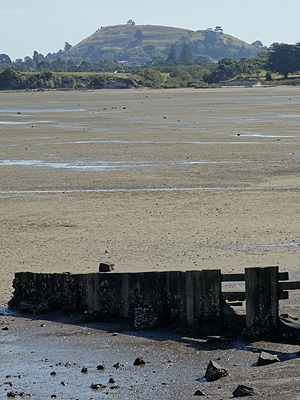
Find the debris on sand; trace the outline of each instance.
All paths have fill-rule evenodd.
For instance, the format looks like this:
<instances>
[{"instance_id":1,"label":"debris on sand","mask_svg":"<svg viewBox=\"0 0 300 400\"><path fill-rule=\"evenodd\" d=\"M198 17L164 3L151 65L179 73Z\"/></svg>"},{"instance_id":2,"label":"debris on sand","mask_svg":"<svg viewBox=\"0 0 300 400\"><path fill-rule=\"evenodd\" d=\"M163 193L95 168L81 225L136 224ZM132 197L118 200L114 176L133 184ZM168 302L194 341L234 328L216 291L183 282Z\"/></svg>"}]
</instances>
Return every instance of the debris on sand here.
<instances>
[{"instance_id":1,"label":"debris on sand","mask_svg":"<svg viewBox=\"0 0 300 400\"><path fill-rule=\"evenodd\" d=\"M280 361L277 355L273 355L269 353L262 351L264 352L261 352L258 358L257 363L258 366L262 366L272 364Z\"/></svg>"},{"instance_id":2,"label":"debris on sand","mask_svg":"<svg viewBox=\"0 0 300 400\"><path fill-rule=\"evenodd\" d=\"M251 396L255 395L254 389L246 386L244 385L240 385L234 390L233 395L233 397L240 397Z\"/></svg>"},{"instance_id":3,"label":"debris on sand","mask_svg":"<svg viewBox=\"0 0 300 400\"><path fill-rule=\"evenodd\" d=\"M124 366L122 363L118 362L112 366L117 370L121 368L121 367L125 367Z\"/></svg>"},{"instance_id":4,"label":"debris on sand","mask_svg":"<svg viewBox=\"0 0 300 400\"><path fill-rule=\"evenodd\" d=\"M93 384L90 385L91 389L96 390L102 389L106 388L106 385L98 384L91 383Z\"/></svg>"},{"instance_id":5,"label":"debris on sand","mask_svg":"<svg viewBox=\"0 0 300 400\"><path fill-rule=\"evenodd\" d=\"M146 363L143 359L142 357L137 357L139 358L136 358L133 364L134 365L136 366L145 365Z\"/></svg>"},{"instance_id":6,"label":"debris on sand","mask_svg":"<svg viewBox=\"0 0 300 400\"><path fill-rule=\"evenodd\" d=\"M207 367L205 377L207 381L214 381L219 379L228 375L228 372L222 367L217 363L214 361L210 361Z\"/></svg>"}]
</instances>

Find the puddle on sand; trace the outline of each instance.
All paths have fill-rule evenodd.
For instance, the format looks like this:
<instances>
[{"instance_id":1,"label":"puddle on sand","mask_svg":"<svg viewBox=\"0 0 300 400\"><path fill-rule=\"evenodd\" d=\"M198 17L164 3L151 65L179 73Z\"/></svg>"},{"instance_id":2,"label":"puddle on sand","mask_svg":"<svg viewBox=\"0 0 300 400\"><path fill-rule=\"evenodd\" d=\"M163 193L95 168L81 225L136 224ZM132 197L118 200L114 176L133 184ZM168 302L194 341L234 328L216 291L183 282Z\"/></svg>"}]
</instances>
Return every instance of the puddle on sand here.
<instances>
[{"instance_id":1,"label":"puddle on sand","mask_svg":"<svg viewBox=\"0 0 300 400\"><path fill-rule=\"evenodd\" d=\"M61 193L65 194L80 193L119 193L142 192L155 192L196 191L255 191L268 190L272 191L279 190L299 190L300 186L280 186L278 187L208 187L178 188L140 188L118 189L72 189L50 190L0 190L0 194L55 194Z\"/></svg>"},{"instance_id":2,"label":"puddle on sand","mask_svg":"<svg viewBox=\"0 0 300 400\"><path fill-rule=\"evenodd\" d=\"M239 135L243 137L254 137L271 138L293 138L297 136L292 135L270 135L257 132L250 132L244 131L240 131L236 133Z\"/></svg>"},{"instance_id":3,"label":"puddle on sand","mask_svg":"<svg viewBox=\"0 0 300 400\"><path fill-rule=\"evenodd\" d=\"M217 248L253 248L268 247L272 248L273 247L299 247L300 245L300 243L296 242L290 242L288 243L280 243L262 244L244 244L228 245L214 246Z\"/></svg>"},{"instance_id":4,"label":"puddle on sand","mask_svg":"<svg viewBox=\"0 0 300 400\"><path fill-rule=\"evenodd\" d=\"M194 161L179 160L163 162L124 162L120 161L116 162L107 162L103 161L91 163L90 161L64 162L50 162L39 160L0 160L0 166L18 166L41 167L45 167L59 169L67 169L75 171L90 171L94 172L113 171L136 168L153 167L175 166L186 165L211 164L246 164L273 163L277 164L285 161L271 160L268 161L264 160L226 160L210 161L206 160Z\"/></svg>"},{"instance_id":5,"label":"puddle on sand","mask_svg":"<svg viewBox=\"0 0 300 400\"><path fill-rule=\"evenodd\" d=\"M45 123L50 123L54 121L50 121L38 120L36 121L0 121L0 125L23 125L30 124Z\"/></svg>"},{"instance_id":6,"label":"puddle on sand","mask_svg":"<svg viewBox=\"0 0 300 400\"><path fill-rule=\"evenodd\" d=\"M72 112L83 112L87 110L83 109L58 109L52 108L54 109L46 108L44 109L0 109L0 114L24 114L28 113L32 114L37 113L53 113Z\"/></svg>"}]
</instances>

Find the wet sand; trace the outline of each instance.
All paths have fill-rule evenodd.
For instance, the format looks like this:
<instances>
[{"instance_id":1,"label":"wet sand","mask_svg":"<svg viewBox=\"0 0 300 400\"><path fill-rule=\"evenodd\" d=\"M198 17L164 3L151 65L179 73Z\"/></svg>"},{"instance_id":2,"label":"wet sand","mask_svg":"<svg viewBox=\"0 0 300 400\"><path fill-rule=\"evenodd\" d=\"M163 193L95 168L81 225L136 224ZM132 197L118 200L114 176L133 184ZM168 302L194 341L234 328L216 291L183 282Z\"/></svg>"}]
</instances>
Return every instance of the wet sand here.
<instances>
[{"instance_id":1,"label":"wet sand","mask_svg":"<svg viewBox=\"0 0 300 400\"><path fill-rule=\"evenodd\" d=\"M118 271L145 271L175 269L221 268L223 272L239 272L249 266L279 265L281 271L289 271L292 279L299 279L299 222L300 88L295 87L261 88L226 88L210 90L140 90L77 92L28 92L0 93L0 161L1 263L0 304L6 304L12 293L12 282L15 271L52 272L68 271L73 273L97 271L100 260L114 262ZM1 333L14 343L18 343L18 324L29 333L39 329L20 318L15 318L9 330ZM143 388L140 397L117 393L115 398L183 398L183 390L166 392L159 386L159 394L146 395ZM296 291L288 301L281 302L281 309L299 317L299 296ZM209 355L201 361L201 371L192 370L189 396L195 386L195 379L202 377ZM223 397L212 386L209 393L217 398L228 398L231 384ZM292 386L286 376L287 395L292 397ZM56 327L54 322L50 334L54 342ZM69 325L62 324L56 329L69 330ZM68 351L74 351L75 343L69 342ZM262 383L258 374L254 380L259 387ZM191 357L200 357L197 347ZM129 336L125 334L124 343L130 343ZM177 371L170 379L179 380ZM125 362L132 362L124 352ZM55 354L52 362L60 362ZM270 386L274 400L276 391ZM179 351L174 343L173 354ZM83 354L79 364L85 362ZM1 362L6 358L2 352Z\"/></svg>"}]
</instances>

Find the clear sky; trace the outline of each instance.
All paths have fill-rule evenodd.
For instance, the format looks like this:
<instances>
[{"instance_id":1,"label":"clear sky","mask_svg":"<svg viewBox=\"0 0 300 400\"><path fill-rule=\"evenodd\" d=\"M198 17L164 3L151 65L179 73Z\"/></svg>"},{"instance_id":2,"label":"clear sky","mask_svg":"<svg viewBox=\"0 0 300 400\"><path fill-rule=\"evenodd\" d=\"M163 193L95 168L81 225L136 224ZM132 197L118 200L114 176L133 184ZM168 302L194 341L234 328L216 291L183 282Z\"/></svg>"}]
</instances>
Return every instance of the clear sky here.
<instances>
[{"instance_id":1,"label":"clear sky","mask_svg":"<svg viewBox=\"0 0 300 400\"><path fill-rule=\"evenodd\" d=\"M102 26L124 24L129 19L133 19L138 26L146 24L179 27L194 30L200 30L219 25L223 28L224 32L250 43L260 39L267 46L274 42L295 43L300 41L300 26L299 22L300 8L300 0L273 1L253 0L249 1L237 0L146 0L47 0L0 0L0 53L8 54L12 60L23 58L27 55L32 56L34 49L43 54L52 53L64 48L65 41L74 45L89 36Z\"/></svg>"}]
</instances>

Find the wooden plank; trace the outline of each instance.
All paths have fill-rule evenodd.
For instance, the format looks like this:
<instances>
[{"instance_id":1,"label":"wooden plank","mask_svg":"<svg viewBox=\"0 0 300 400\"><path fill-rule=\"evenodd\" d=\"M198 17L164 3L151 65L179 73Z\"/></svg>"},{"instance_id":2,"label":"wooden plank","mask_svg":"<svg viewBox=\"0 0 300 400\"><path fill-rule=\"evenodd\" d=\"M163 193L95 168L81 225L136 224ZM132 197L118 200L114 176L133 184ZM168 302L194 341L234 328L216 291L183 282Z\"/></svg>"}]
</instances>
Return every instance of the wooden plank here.
<instances>
[{"instance_id":1,"label":"wooden plank","mask_svg":"<svg viewBox=\"0 0 300 400\"><path fill-rule=\"evenodd\" d=\"M246 293L244 292L223 292L222 295L224 300L233 301L244 301L246 298Z\"/></svg>"},{"instance_id":2,"label":"wooden plank","mask_svg":"<svg viewBox=\"0 0 300 400\"><path fill-rule=\"evenodd\" d=\"M279 316L279 296L278 273L278 267L267 267L260 269L260 281L261 295L260 302L261 300L260 309L260 317L263 322L268 318L271 318L274 326L278 326Z\"/></svg>"},{"instance_id":3,"label":"wooden plank","mask_svg":"<svg viewBox=\"0 0 300 400\"><path fill-rule=\"evenodd\" d=\"M288 281L286 282L279 282L279 289L282 290L296 290L300 289L300 281Z\"/></svg>"},{"instance_id":4,"label":"wooden plank","mask_svg":"<svg viewBox=\"0 0 300 400\"><path fill-rule=\"evenodd\" d=\"M260 294L259 273L259 268L245 268L245 278L246 300L246 325L249 329L256 321L260 313L260 297L259 292Z\"/></svg>"},{"instance_id":5,"label":"wooden plank","mask_svg":"<svg viewBox=\"0 0 300 400\"><path fill-rule=\"evenodd\" d=\"M245 274L243 273L239 274L222 274L221 277L221 281L224 282L230 282L245 281Z\"/></svg>"},{"instance_id":6,"label":"wooden plank","mask_svg":"<svg viewBox=\"0 0 300 400\"><path fill-rule=\"evenodd\" d=\"M221 281L224 282L232 282L245 281L245 274L243 273L239 273L241 274L222 274L221 277ZM285 281L289 280L289 273L287 272L280 272L279 271L278 276L279 281ZM271 267L266 267L269 268Z\"/></svg>"},{"instance_id":7,"label":"wooden plank","mask_svg":"<svg viewBox=\"0 0 300 400\"><path fill-rule=\"evenodd\" d=\"M289 292L287 291L280 291L279 294L279 300L284 300L289 299Z\"/></svg>"},{"instance_id":8,"label":"wooden plank","mask_svg":"<svg viewBox=\"0 0 300 400\"><path fill-rule=\"evenodd\" d=\"M186 271L185 274L186 294L186 313L187 323L190 329L194 329L194 296L195 298L194 291L194 279L195 271Z\"/></svg>"},{"instance_id":9,"label":"wooden plank","mask_svg":"<svg viewBox=\"0 0 300 400\"><path fill-rule=\"evenodd\" d=\"M280 272L279 271L278 276L279 281L284 281L289 280L289 273L287 272Z\"/></svg>"},{"instance_id":10,"label":"wooden plank","mask_svg":"<svg viewBox=\"0 0 300 400\"><path fill-rule=\"evenodd\" d=\"M201 329L203 333L216 334L220 333L221 323L221 296L222 298L221 289L221 270L202 270L202 275L203 313L203 323Z\"/></svg>"}]
</instances>

